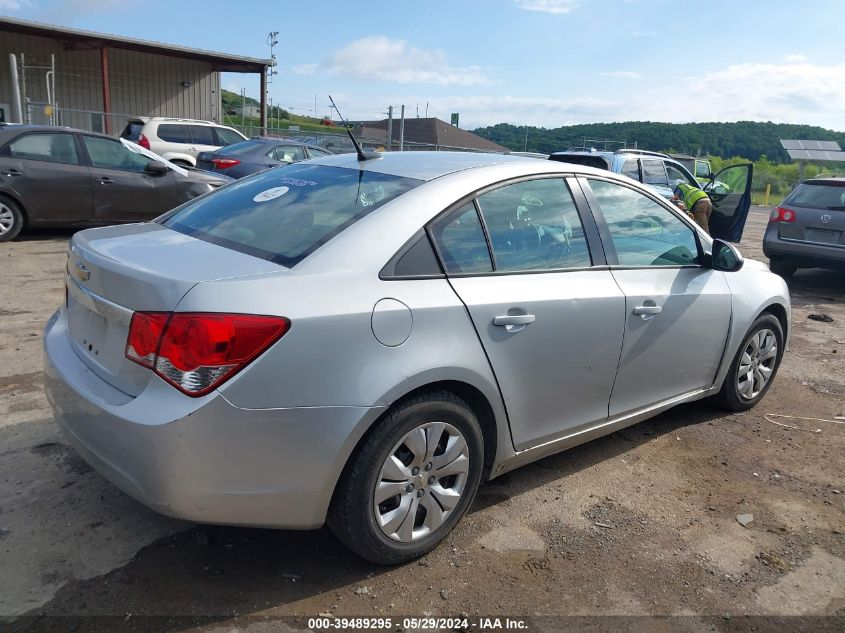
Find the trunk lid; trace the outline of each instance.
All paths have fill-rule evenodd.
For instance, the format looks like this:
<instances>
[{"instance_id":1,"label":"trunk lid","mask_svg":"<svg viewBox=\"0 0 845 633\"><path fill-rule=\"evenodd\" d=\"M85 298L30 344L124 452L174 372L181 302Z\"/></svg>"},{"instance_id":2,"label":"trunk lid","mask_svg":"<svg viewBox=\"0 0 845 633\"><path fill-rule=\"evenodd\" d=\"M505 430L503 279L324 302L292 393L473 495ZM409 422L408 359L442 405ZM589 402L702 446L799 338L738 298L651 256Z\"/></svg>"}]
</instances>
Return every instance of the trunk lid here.
<instances>
[{"instance_id":1,"label":"trunk lid","mask_svg":"<svg viewBox=\"0 0 845 633\"><path fill-rule=\"evenodd\" d=\"M87 230L73 236L69 249L67 267L67 316L71 342L77 354L92 371L111 385L132 396L139 395L153 373L124 357L129 325L133 311L173 311L186 293L199 282L279 272L287 269L279 265L196 239L154 223L146 223Z\"/></svg>"}]
</instances>

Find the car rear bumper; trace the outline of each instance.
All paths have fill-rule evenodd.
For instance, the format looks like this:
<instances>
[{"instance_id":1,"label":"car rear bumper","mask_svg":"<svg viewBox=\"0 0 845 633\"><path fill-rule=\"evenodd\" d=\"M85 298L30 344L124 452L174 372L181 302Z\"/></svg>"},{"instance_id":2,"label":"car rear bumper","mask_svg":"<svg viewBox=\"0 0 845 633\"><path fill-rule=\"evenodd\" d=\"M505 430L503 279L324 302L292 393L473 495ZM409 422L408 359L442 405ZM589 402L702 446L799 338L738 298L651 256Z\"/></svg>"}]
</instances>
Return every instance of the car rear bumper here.
<instances>
[{"instance_id":1,"label":"car rear bumper","mask_svg":"<svg viewBox=\"0 0 845 633\"><path fill-rule=\"evenodd\" d=\"M763 242L763 251L767 258L778 258L787 260L797 265L816 267L845 267L845 249L841 246L829 245L821 243L783 239L779 237L776 231L766 231Z\"/></svg>"},{"instance_id":2,"label":"car rear bumper","mask_svg":"<svg viewBox=\"0 0 845 633\"><path fill-rule=\"evenodd\" d=\"M196 400L181 394L153 375L146 390L134 398L118 391L92 373L71 348L63 309L48 321L44 339L45 389L56 420L78 453L112 483L142 503L163 514L197 522L302 529L316 528L323 524L337 478L360 436L383 409L358 407L322 407L252 410L235 407L217 392Z\"/></svg>"}]
</instances>

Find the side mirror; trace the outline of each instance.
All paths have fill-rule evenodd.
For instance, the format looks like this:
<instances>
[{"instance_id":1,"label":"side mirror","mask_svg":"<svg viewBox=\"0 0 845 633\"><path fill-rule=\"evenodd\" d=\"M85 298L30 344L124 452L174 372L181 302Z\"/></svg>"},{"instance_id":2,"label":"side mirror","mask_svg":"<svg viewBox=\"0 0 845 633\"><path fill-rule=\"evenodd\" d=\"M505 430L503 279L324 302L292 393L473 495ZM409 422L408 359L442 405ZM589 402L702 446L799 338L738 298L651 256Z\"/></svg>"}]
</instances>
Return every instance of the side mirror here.
<instances>
[{"instance_id":1,"label":"side mirror","mask_svg":"<svg viewBox=\"0 0 845 633\"><path fill-rule=\"evenodd\" d=\"M731 244L716 238L713 243L711 258L711 269L727 272L735 272L741 269L744 263L744 258L736 247Z\"/></svg>"},{"instance_id":2,"label":"side mirror","mask_svg":"<svg viewBox=\"0 0 845 633\"><path fill-rule=\"evenodd\" d=\"M169 170L167 166L163 162L152 160L146 165L145 170L146 172L152 175L161 175L166 174Z\"/></svg>"}]
</instances>

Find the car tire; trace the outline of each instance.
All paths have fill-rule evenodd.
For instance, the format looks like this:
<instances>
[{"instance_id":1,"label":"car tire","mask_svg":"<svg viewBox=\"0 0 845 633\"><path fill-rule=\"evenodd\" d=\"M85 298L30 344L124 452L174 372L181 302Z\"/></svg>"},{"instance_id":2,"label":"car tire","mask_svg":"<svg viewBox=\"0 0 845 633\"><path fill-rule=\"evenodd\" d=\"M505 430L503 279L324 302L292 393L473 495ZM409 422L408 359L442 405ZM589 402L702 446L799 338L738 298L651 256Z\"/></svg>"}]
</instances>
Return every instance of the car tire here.
<instances>
[{"instance_id":1,"label":"car tire","mask_svg":"<svg viewBox=\"0 0 845 633\"><path fill-rule=\"evenodd\" d=\"M774 273L784 278L790 278L797 270L798 267L780 258L770 258L769 269Z\"/></svg>"},{"instance_id":2,"label":"car tire","mask_svg":"<svg viewBox=\"0 0 845 633\"><path fill-rule=\"evenodd\" d=\"M777 373L784 351L784 337L782 325L776 317L770 314L762 314L752 325L735 355L718 396L719 403L729 410L739 412L750 409L762 399L770 387ZM773 339L774 349L769 346Z\"/></svg>"},{"instance_id":3,"label":"car tire","mask_svg":"<svg viewBox=\"0 0 845 633\"><path fill-rule=\"evenodd\" d=\"M362 558L380 565L394 565L415 559L434 549L450 532L471 505L481 481L484 457L483 436L477 417L467 403L451 392L435 391L410 398L393 407L372 429L350 459L336 487L327 522L338 539Z\"/></svg>"},{"instance_id":4,"label":"car tire","mask_svg":"<svg viewBox=\"0 0 845 633\"><path fill-rule=\"evenodd\" d=\"M6 197L0 196L0 242L10 241L16 238L24 227L25 220L21 207L14 201Z\"/></svg>"}]
</instances>

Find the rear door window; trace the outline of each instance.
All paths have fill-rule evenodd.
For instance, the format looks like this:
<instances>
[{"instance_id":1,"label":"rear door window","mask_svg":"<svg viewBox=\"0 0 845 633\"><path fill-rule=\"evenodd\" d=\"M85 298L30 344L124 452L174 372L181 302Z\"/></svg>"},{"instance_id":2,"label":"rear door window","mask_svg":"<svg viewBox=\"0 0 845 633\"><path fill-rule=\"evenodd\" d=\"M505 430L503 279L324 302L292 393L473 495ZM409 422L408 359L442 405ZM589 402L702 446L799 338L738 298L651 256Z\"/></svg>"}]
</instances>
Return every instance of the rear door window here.
<instances>
[{"instance_id":1,"label":"rear door window","mask_svg":"<svg viewBox=\"0 0 845 633\"><path fill-rule=\"evenodd\" d=\"M567 268L591 266L591 260L582 225L574 201L564 180L555 178L531 180L504 186L481 195L478 199L493 251L496 270L506 272L534 270L554 270Z\"/></svg>"},{"instance_id":2,"label":"rear door window","mask_svg":"<svg viewBox=\"0 0 845 633\"><path fill-rule=\"evenodd\" d=\"M210 126L190 125L189 128L193 144L213 146L218 145L215 137L213 128Z\"/></svg>"},{"instance_id":3,"label":"rear door window","mask_svg":"<svg viewBox=\"0 0 845 633\"><path fill-rule=\"evenodd\" d=\"M640 180L638 161L637 159L627 159L620 170L622 174L631 178L638 181Z\"/></svg>"},{"instance_id":4,"label":"rear door window","mask_svg":"<svg viewBox=\"0 0 845 633\"><path fill-rule=\"evenodd\" d=\"M644 184L655 185L667 185L668 183L663 161L657 160L642 160L642 181Z\"/></svg>"},{"instance_id":5,"label":"rear door window","mask_svg":"<svg viewBox=\"0 0 845 633\"><path fill-rule=\"evenodd\" d=\"M419 180L353 169L304 164L296 164L281 170L269 170L260 175L234 183L211 196L201 198L180 208L160 220L163 225L188 235L288 267L294 266L319 247L374 210L421 184Z\"/></svg>"},{"instance_id":6,"label":"rear door window","mask_svg":"<svg viewBox=\"0 0 845 633\"><path fill-rule=\"evenodd\" d=\"M173 124L159 124L157 131L157 137L163 141L177 143L184 143L186 144L190 142L188 128L186 125Z\"/></svg>"},{"instance_id":7,"label":"rear door window","mask_svg":"<svg viewBox=\"0 0 845 633\"><path fill-rule=\"evenodd\" d=\"M275 148L271 157L279 161L292 162L297 162L306 159L304 148L300 146L280 145Z\"/></svg>"},{"instance_id":8,"label":"rear door window","mask_svg":"<svg viewBox=\"0 0 845 633\"><path fill-rule=\"evenodd\" d=\"M60 163L74 165L80 164L74 137L69 133L34 133L19 136L9 144L6 154L13 158Z\"/></svg>"}]
</instances>

